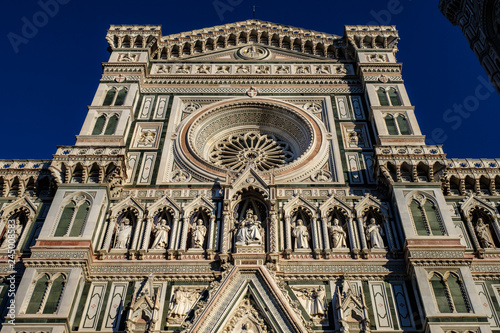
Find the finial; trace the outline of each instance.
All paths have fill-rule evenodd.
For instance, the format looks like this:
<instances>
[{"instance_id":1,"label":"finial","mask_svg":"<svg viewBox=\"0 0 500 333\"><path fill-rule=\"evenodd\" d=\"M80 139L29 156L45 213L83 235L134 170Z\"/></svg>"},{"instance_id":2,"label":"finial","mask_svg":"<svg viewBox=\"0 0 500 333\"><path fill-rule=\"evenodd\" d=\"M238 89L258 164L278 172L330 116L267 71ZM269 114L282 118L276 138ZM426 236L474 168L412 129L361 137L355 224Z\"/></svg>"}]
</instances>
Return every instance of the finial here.
<instances>
[{"instance_id":1,"label":"finial","mask_svg":"<svg viewBox=\"0 0 500 333\"><path fill-rule=\"evenodd\" d=\"M256 8L259 7L254 5L250 7L253 9L253 18L255 21Z\"/></svg>"}]
</instances>

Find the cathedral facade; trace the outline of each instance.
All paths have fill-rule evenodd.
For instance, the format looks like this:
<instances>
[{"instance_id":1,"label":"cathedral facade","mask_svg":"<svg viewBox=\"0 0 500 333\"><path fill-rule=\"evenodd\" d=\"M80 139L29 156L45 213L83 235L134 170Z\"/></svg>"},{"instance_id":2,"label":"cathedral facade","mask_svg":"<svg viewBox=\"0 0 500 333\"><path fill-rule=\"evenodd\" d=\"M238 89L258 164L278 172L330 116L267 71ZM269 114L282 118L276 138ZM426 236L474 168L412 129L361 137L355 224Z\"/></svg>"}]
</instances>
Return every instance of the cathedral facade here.
<instances>
[{"instance_id":1,"label":"cathedral facade","mask_svg":"<svg viewBox=\"0 0 500 333\"><path fill-rule=\"evenodd\" d=\"M500 93L500 0L440 0L439 5L442 12L453 25L459 26L474 52L487 73L496 90Z\"/></svg>"},{"instance_id":2,"label":"cathedral facade","mask_svg":"<svg viewBox=\"0 0 500 333\"><path fill-rule=\"evenodd\" d=\"M500 232L498 206L500 202L500 159L447 159L442 147L426 145L406 90L396 55L399 36L395 26L346 26L343 37L257 20L250 20L172 35L163 36L160 26L111 26L106 36L111 54L74 146L58 146L52 160L0 161L0 254L2 333L27 332L221 332L225 333L318 332L500 332Z\"/></svg>"}]
</instances>

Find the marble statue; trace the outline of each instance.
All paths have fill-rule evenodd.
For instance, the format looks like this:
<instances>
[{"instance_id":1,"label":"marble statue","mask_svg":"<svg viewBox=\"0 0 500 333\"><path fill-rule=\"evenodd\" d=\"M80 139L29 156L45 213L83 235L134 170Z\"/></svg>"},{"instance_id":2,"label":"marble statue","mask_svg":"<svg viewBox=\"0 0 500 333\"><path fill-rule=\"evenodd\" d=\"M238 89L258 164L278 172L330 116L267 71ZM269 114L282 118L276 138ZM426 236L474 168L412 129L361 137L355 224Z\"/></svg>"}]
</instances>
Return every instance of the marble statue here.
<instances>
[{"instance_id":1,"label":"marble statue","mask_svg":"<svg viewBox=\"0 0 500 333\"><path fill-rule=\"evenodd\" d=\"M295 249L308 249L309 247L309 240L310 238L309 233L306 226L303 224L303 220L299 219L298 218L296 225L293 229L292 233L294 238L295 238Z\"/></svg>"},{"instance_id":2,"label":"marble statue","mask_svg":"<svg viewBox=\"0 0 500 333\"><path fill-rule=\"evenodd\" d=\"M112 248L119 249L126 249L128 248L132 232L132 227L131 222L128 218L124 218L121 223L119 227L117 229L114 247Z\"/></svg>"},{"instance_id":3,"label":"marble statue","mask_svg":"<svg viewBox=\"0 0 500 333\"><path fill-rule=\"evenodd\" d=\"M183 321L185 317L189 312L198 298L200 294L203 290L203 288L196 288L180 287L174 290L170 303L170 311L168 315L168 322L172 324L179 324Z\"/></svg>"},{"instance_id":4,"label":"marble statue","mask_svg":"<svg viewBox=\"0 0 500 333\"><path fill-rule=\"evenodd\" d=\"M262 232L261 221L258 221L257 215L253 215L253 210L248 208L245 219L240 222L236 234L236 246L255 245L262 245Z\"/></svg>"},{"instance_id":5,"label":"marble statue","mask_svg":"<svg viewBox=\"0 0 500 333\"><path fill-rule=\"evenodd\" d=\"M329 227L330 234L332 238L332 248L346 248L346 234L342 227L339 225L339 221L336 217L333 221L333 225Z\"/></svg>"},{"instance_id":6,"label":"marble statue","mask_svg":"<svg viewBox=\"0 0 500 333\"><path fill-rule=\"evenodd\" d=\"M482 218L478 218L475 229L477 236L479 242L483 248L495 248L495 246L492 235L487 224L485 224Z\"/></svg>"},{"instance_id":7,"label":"marble statue","mask_svg":"<svg viewBox=\"0 0 500 333\"><path fill-rule=\"evenodd\" d=\"M369 224L366 228L366 237L370 244L371 244L371 248L383 248L385 247L383 239L381 235L382 229L381 231L381 226L377 224L375 218L371 218Z\"/></svg>"},{"instance_id":8,"label":"marble statue","mask_svg":"<svg viewBox=\"0 0 500 333\"><path fill-rule=\"evenodd\" d=\"M326 319L327 306L326 301L326 292L323 286L316 287L292 287L297 297L304 308L313 321L313 322L318 323Z\"/></svg>"},{"instance_id":9,"label":"marble statue","mask_svg":"<svg viewBox=\"0 0 500 333\"><path fill-rule=\"evenodd\" d=\"M191 299L190 297L192 293L188 290L183 288L177 288L174 294L171 302L173 306L170 314L171 317L182 317L186 315L189 311L191 307Z\"/></svg>"},{"instance_id":10,"label":"marble statue","mask_svg":"<svg viewBox=\"0 0 500 333\"><path fill-rule=\"evenodd\" d=\"M203 248L203 246L205 238L207 231L207 229L204 225L204 223L202 219L198 219L196 225L192 227L191 232L192 247L197 248Z\"/></svg>"},{"instance_id":11,"label":"marble statue","mask_svg":"<svg viewBox=\"0 0 500 333\"><path fill-rule=\"evenodd\" d=\"M168 244L168 234L170 230L170 228L167 223L166 219L161 219L161 220L156 226L154 230L155 236L155 238L151 247L153 249L165 249Z\"/></svg>"}]
</instances>

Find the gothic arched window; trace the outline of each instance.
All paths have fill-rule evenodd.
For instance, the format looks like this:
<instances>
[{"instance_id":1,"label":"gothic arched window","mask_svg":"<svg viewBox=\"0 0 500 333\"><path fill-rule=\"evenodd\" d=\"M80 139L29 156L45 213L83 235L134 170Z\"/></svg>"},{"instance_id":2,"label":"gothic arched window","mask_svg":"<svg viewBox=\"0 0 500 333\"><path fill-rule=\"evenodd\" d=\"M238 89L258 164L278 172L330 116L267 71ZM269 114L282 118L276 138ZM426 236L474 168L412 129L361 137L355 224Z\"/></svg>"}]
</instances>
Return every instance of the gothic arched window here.
<instances>
[{"instance_id":1,"label":"gothic arched window","mask_svg":"<svg viewBox=\"0 0 500 333\"><path fill-rule=\"evenodd\" d=\"M428 232L426 223L425 223L421 208L418 202L414 200L413 199L410 205L410 211L413 218L414 225L418 236L426 236L429 234Z\"/></svg>"},{"instance_id":2,"label":"gothic arched window","mask_svg":"<svg viewBox=\"0 0 500 333\"><path fill-rule=\"evenodd\" d=\"M454 273L451 273L444 277L437 273L434 273L430 280L430 281L438 308L441 313L468 313L470 310L470 305L464 289L463 281Z\"/></svg>"},{"instance_id":3,"label":"gothic arched window","mask_svg":"<svg viewBox=\"0 0 500 333\"><path fill-rule=\"evenodd\" d=\"M57 312L58 306L64 287L66 281L65 276L61 274L49 284L47 292L48 292L47 298L45 304L43 308L43 314L53 314Z\"/></svg>"},{"instance_id":4,"label":"gothic arched window","mask_svg":"<svg viewBox=\"0 0 500 333\"><path fill-rule=\"evenodd\" d=\"M105 97L103 104L103 106L108 106L112 105L113 102L115 98L116 92L117 92L115 88L111 88L113 89L108 90Z\"/></svg>"},{"instance_id":5,"label":"gothic arched window","mask_svg":"<svg viewBox=\"0 0 500 333\"><path fill-rule=\"evenodd\" d=\"M114 104L115 106L119 106L123 105L128 91L126 90L128 89L124 88L119 91Z\"/></svg>"},{"instance_id":6,"label":"gothic arched window","mask_svg":"<svg viewBox=\"0 0 500 333\"><path fill-rule=\"evenodd\" d=\"M34 314L39 313L46 290L47 290L49 278L45 273L36 281L31 297L31 298L26 311L27 314Z\"/></svg>"},{"instance_id":7,"label":"gothic arched window","mask_svg":"<svg viewBox=\"0 0 500 333\"><path fill-rule=\"evenodd\" d=\"M104 135L113 135L115 132L119 117L119 116L115 114L111 117L109 119L107 123L106 128L104 132Z\"/></svg>"},{"instance_id":8,"label":"gothic arched window","mask_svg":"<svg viewBox=\"0 0 500 333\"><path fill-rule=\"evenodd\" d=\"M104 114L102 114L96 119L93 131L92 130L92 135L112 135L115 133L118 123L119 119L119 115L115 114L109 117L108 115Z\"/></svg>"},{"instance_id":9,"label":"gothic arched window","mask_svg":"<svg viewBox=\"0 0 500 333\"><path fill-rule=\"evenodd\" d=\"M397 135L399 134L397 128L395 120L393 116L392 115L388 115L384 118L385 120L386 125L389 135Z\"/></svg>"},{"instance_id":10,"label":"gothic arched window","mask_svg":"<svg viewBox=\"0 0 500 333\"><path fill-rule=\"evenodd\" d=\"M397 123L399 128L399 132L403 135L409 135L410 133L407 120L405 116L401 114L397 116Z\"/></svg>"},{"instance_id":11,"label":"gothic arched window","mask_svg":"<svg viewBox=\"0 0 500 333\"><path fill-rule=\"evenodd\" d=\"M64 274L60 274L51 276L48 274L44 274L38 278L38 279L33 287L32 295L26 310L26 314L53 314L57 312L66 281L66 277Z\"/></svg>"},{"instance_id":12,"label":"gothic arched window","mask_svg":"<svg viewBox=\"0 0 500 333\"><path fill-rule=\"evenodd\" d=\"M389 101L387 97L386 92L384 88L379 88L377 91L378 98L381 106L390 106Z\"/></svg>"},{"instance_id":13,"label":"gothic arched window","mask_svg":"<svg viewBox=\"0 0 500 333\"><path fill-rule=\"evenodd\" d=\"M96 121L94 127L93 132L92 130L92 135L99 135L102 133L107 119L106 120L106 115L102 114L104 115L99 116Z\"/></svg>"},{"instance_id":14,"label":"gothic arched window","mask_svg":"<svg viewBox=\"0 0 500 333\"><path fill-rule=\"evenodd\" d=\"M75 208L75 204L73 202L69 202L64 208L62 212L56 229L54 235L56 237L60 237L66 235L67 232L70 224L73 217Z\"/></svg>"},{"instance_id":15,"label":"gothic arched window","mask_svg":"<svg viewBox=\"0 0 500 333\"><path fill-rule=\"evenodd\" d=\"M76 214L69 233L69 236L72 237L80 236L83 230L84 225L86 221L90 207L90 204L86 201L84 201L78 208L76 212Z\"/></svg>"},{"instance_id":16,"label":"gothic arched window","mask_svg":"<svg viewBox=\"0 0 500 333\"><path fill-rule=\"evenodd\" d=\"M434 203L427 199L423 199L426 200L423 203L416 200L412 200L409 206L409 208L414 224L417 235L422 236L440 236L444 235L444 229L442 225L442 221Z\"/></svg>"},{"instance_id":17,"label":"gothic arched window","mask_svg":"<svg viewBox=\"0 0 500 333\"><path fill-rule=\"evenodd\" d=\"M401 101L399 97L398 93L395 88L390 88L388 91L389 98L392 105L393 106L401 106Z\"/></svg>"},{"instance_id":18,"label":"gothic arched window","mask_svg":"<svg viewBox=\"0 0 500 333\"><path fill-rule=\"evenodd\" d=\"M80 236L83 230L90 209L90 205L88 201L84 200L78 205L71 201L63 208L59 221L54 234L55 237L61 237L65 236L76 237Z\"/></svg>"},{"instance_id":19,"label":"gothic arched window","mask_svg":"<svg viewBox=\"0 0 500 333\"><path fill-rule=\"evenodd\" d=\"M446 284L445 283L441 276L435 273L432 277L430 281L438 308L441 313L452 313L452 308L449 302L450 299Z\"/></svg>"}]
</instances>

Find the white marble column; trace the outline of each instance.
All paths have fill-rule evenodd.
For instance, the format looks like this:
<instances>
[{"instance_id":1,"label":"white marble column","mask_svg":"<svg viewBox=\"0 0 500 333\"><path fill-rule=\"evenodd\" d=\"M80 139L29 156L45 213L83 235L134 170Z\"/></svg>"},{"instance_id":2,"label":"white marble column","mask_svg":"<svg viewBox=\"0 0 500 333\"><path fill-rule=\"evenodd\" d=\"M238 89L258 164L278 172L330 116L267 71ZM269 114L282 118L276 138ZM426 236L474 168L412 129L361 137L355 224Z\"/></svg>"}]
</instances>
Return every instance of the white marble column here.
<instances>
[{"instance_id":1,"label":"white marble column","mask_svg":"<svg viewBox=\"0 0 500 333\"><path fill-rule=\"evenodd\" d=\"M363 219L362 217L358 217L358 226L359 236L361 247L362 251L363 250L367 249L367 244L366 240L365 231L363 223Z\"/></svg>"}]
</instances>

